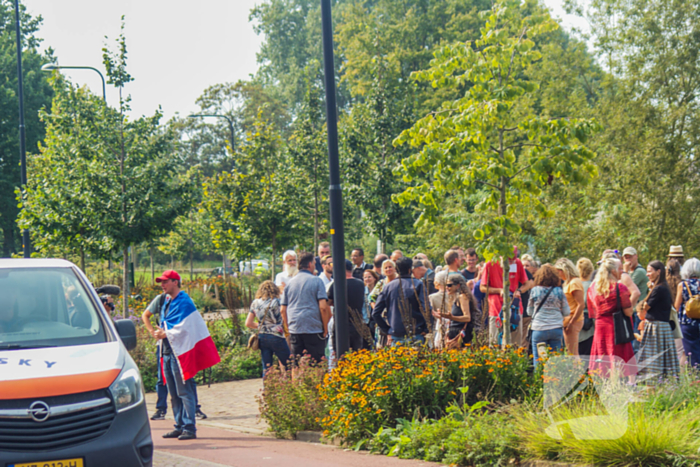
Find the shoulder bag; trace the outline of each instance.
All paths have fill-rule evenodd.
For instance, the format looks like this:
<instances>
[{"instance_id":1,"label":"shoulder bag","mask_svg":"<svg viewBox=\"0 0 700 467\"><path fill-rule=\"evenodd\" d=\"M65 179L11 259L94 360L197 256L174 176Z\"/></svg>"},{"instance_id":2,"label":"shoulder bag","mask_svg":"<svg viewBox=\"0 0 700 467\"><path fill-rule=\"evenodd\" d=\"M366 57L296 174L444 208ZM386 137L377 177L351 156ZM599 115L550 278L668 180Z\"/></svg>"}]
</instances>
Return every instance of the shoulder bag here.
<instances>
[{"instance_id":1,"label":"shoulder bag","mask_svg":"<svg viewBox=\"0 0 700 467\"><path fill-rule=\"evenodd\" d=\"M616 293L617 311L612 314L614 327L614 339L615 345L625 344L631 342L635 339L631 318L625 315L622 309L619 286L619 284L616 284Z\"/></svg>"},{"instance_id":2,"label":"shoulder bag","mask_svg":"<svg viewBox=\"0 0 700 467\"><path fill-rule=\"evenodd\" d=\"M683 286L688 293L689 297L685 304L685 313L688 318L693 319L700 319L700 295L693 295L692 292L684 280Z\"/></svg>"},{"instance_id":3,"label":"shoulder bag","mask_svg":"<svg viewBox=\"0 0 700 467\"><path fill-rule=\"evenodd\" d=\"M534 313L533 314L527 330L527 338L528 342L529 350L528 349L529 354L532 354L531 344L532 340L532 325L534 321L536 315L544 304L551 293L555 287L550 287L542 300L538 305Z\"/></svg>"},{"instance_id":4,"label":"shoulder bag","mask_svg":"<svg viewBox=\"0 0 700 467\"><path fill-rule=\"evenodd\" d=\"M247 348L254 351L259 350L259 337L257 332L253 332L248 341ZM267 316L271 306L273 302L272 298L267 308L259 325L259 326L263 324Z\"/></svg>"}]
</instances>

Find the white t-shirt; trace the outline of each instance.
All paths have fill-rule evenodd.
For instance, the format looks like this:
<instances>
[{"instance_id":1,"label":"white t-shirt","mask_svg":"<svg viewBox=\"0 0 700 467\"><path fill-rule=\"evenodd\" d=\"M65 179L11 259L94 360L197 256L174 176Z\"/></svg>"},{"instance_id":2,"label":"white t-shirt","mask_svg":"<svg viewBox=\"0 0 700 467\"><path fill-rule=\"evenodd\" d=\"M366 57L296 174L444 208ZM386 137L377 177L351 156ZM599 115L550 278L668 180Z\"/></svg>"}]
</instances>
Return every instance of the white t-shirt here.
<instances>
[{"instance_id":1,"label":"white t-shirt","mask_svg":"<svg viewBox=\"0 0 700 467\"><path fill-rule=\"evenodd\" d=\"M333 282L333 279L326 276L325 271L323 274L322 272L319 276L322 280L324 284L324 288L325 286L327 291L328 288L328 285Z\"/></svg>"},{"instance_id":2,"label":"white t-shirt","mask_svg":"<svg viewBox=\"0 0 700 467\"><path fill-rule=\"evenodd\" d=\"M282 285L284 283L285 286L289 283L292 278L287 272L283 271L283 272L278 273L275 278L275 283L278 287Z\"/></svg>"}]
</instances>

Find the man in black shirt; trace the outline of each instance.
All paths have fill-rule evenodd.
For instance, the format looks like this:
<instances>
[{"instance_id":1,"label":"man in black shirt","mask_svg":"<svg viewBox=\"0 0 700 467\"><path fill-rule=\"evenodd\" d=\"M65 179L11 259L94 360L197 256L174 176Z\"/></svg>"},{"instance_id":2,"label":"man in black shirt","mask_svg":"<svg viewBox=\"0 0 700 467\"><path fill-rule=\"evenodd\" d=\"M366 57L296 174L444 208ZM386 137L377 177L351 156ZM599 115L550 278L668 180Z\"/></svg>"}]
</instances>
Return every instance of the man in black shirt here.
<instances>
[{"instance_id":1,"label":"man in black shirt","mask_svg":"<svg viewBox=\"0 0 700 467\"><path fill-rule=\"evenodd\" d=\"M351 253L351 258L353 266L352 273L352 277L357 278L355 279L363 280L364 271L368 269L372 269L373 266L364 262L364 253L363 249L359 248L354 248Z\"/></svg>"},{"instance_id":2,"label":"man in black shirt","mask_svg":"<svg viewBox=\"0 0 700 467\"><path fill-rule=\"evenodd\" d=\"M348 320L347 326L348 330L350 351L359 350L365 348L369 348L369 342L362 336L366 334L369 338L368 316L365 308L365 286L363 281L353 277L353 264L350 260L345 260L347 290ZM328 291L329 304L333 307L334 291L333 283L330 283ZM337 338L337 332L334 332L334 349L338 349ZM365 328L362 333L356 328L362 320L362 324ZM351 314L355 315L356 319L351 318Z\"/></svg>"},{"instance_id":3,"label":"man in black shirt","mask_svg":"<svg viewBox=\"0 0 700 467\"><path fill-rule=\"evenodd\" d=\"M477 265L478 263L478 256L474 248L468 248L466 251L466 261L467 267L461 271L461 274L464 278L470 290L472 290L475 282L469 282L475 280L479 273Z\"/></svg>"}]
</instances>

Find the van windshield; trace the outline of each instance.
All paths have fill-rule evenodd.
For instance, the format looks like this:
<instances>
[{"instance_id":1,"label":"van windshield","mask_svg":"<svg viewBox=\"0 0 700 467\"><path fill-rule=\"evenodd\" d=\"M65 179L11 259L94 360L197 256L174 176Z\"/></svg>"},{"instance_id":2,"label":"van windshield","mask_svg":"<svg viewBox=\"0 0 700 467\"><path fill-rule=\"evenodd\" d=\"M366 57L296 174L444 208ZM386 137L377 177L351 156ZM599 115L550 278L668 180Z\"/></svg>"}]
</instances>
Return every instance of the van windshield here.
<instances>
[{"instance_id":1,"label":"van windshield","mask_svg":"<svg viewBox=\"0 0 700 467\"><path fill-rule=\"evenodd\" d=\"M69 268L9 268L0 270L0 350L9 349L81 345L108 341L102 322L94 305L74 271Z\"/></svg>"}]
</instances>

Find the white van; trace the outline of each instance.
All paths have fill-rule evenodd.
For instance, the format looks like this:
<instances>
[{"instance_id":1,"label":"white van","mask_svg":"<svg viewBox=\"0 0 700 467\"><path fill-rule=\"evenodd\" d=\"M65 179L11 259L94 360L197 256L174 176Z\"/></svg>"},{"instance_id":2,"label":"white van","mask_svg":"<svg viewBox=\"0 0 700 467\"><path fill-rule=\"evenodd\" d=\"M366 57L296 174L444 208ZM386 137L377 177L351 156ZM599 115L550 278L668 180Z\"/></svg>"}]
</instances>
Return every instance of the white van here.
<instances>
[{"instance_id":1,"label":"white van","mask_svg":"<svg viewBox=\"0 0 700 467\"><path fill-rule=\"evenodd\" d=\"M127 351L136 346L136 327L130 319L113 322L90 283L80 269L68 261L49 259L0 259L0 467L97 467L152 466L153 446L140 373Z\"/></svg>"}]
</instances>

